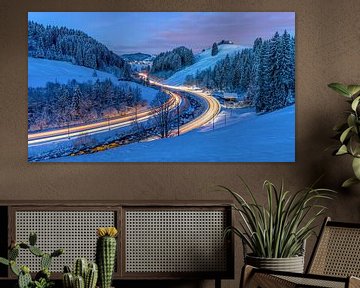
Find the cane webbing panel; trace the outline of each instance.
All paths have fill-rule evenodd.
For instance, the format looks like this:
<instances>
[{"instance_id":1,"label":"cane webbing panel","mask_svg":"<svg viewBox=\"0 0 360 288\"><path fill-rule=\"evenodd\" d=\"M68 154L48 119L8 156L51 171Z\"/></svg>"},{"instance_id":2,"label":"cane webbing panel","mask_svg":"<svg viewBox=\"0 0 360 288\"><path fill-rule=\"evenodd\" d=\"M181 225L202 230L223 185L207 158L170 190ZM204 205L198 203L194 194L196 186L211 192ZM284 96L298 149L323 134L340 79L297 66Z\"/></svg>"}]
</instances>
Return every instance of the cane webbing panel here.
<instances>
[{"instance_id":1,"label":"cane webbing panel","mask_svg":"<svg viewBox=\"0 0 360 288\"><path fill-rule=\"evenodd\" d=\"M360 228L338 227L326 226L324 230L313 262L309 272L315 274L337 276L353 276L360 277Z\"/></svg>"},{"instance_id":2,"label":"cane webbing panel","mask_svg":"<svg viewBox=\"0 0 360 288\"><path fill-rule=\"evenodd\" d=\"M323 287L330 288L344 288L346 287L345 282L345 277L343 282L327 280L322 279L308 278L297 277L289 276L276 276L282 279L286 280L297 285L293 287L320 287L325 288Z\"/></svg>"},{"instance_id":3,"label":"cane webbing panel","mask_svg":"<svg viewBox=\"0 0 360 288\"><path fill-rule=\"evenodd\" d=\"M16 242L24 241L28 243L29 233L33 231L37 233L37 246L47 253L50 253L59 248L64 248L65 253L59 257L54 258L50 270L53 272L62 272L64 265L72 266L75 258L84 257L91 261L95 260L96 242L96 228L106 226L115 226L115 211L16 211ZM40 267L40 258L34 256L28 251L21 250L17 262L28 265L31 271L39 271Z\"/></svg>"},{"instance_id":4,"label":"cane webbing panel","mask_svg":"<svg viewBox=\"0 0 360 288\"><path fill-rule=\"evenodd\" d=\"M125 272L141 272L145 273L158 272L222 272L227 270L225 243L224 245L223 232L226 226L225 211L185 210L137 210L137 211L125 211L125 248L126 252L125 267Z\"/></svg>"}]
</instances>

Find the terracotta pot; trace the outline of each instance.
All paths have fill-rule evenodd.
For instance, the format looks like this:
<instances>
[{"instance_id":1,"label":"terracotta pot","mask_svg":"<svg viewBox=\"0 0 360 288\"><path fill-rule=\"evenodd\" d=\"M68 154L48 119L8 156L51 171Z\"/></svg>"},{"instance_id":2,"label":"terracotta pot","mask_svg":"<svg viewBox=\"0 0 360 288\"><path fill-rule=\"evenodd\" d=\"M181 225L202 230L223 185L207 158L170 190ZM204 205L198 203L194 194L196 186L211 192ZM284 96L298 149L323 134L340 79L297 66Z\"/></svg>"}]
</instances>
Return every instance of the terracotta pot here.
<instances>
[{"instance_id":1,"label":"terracotta pot","mask_svg":"<svg viewBox=\"0 0 360 288\"><path fill-rule=\"evenodd\" d=\"M259 268L272 270L277 271L295 272L299 273L303 273L304 271L304 256L298 256L286 258L269 258L257 257L249 255L246 255L245 259L245 263L252 266Z\"/></svg>"}]
</instances>

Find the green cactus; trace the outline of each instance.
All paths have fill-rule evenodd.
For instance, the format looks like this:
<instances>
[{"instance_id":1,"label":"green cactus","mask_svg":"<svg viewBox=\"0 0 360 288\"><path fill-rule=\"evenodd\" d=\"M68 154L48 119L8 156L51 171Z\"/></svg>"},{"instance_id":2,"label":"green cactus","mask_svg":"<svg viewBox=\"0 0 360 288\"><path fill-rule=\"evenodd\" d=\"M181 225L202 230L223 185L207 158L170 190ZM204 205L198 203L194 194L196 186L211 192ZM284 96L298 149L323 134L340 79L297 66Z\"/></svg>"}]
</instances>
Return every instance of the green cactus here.
<instances>
[{"instance_id":1,"label":"green cactus","mask_svg":"<svg viewBox=\"0 0 360 288\"><path fill-rule=\"evenodd\" d=\"M88 263L86 258L80 258L75 261L74 272L75 276L80 276L84 279L85 279L86 273L88 267Z\"/></svg>"},{"instance_id":2,"label":"green cactus","mask_svg":"<svg viewBox=\"0 0 360 288\"><path fill-rule=\"evenodd\" d=\"M50 279L50 277L51 273L50 273L49 269L45 268L41 270L35 275L35 280L40 281L38 280L45 279Z\"/></svg>"},{"instance_id":3,"label":"green cactus","mask_svg":"<svg viewBox=\"0 0 360 288\"><path fill-rule=\"evenodd\" d=\"M73 274L68 266L64 266L63 280L63 284L64 288L75 288L75 279L80 279L81 277L84 287L85 288L95 288L97 283L98 275L98 269L95 263L88 263L87 259L83 258L78 258L74 264L74 270ZM80 286L82 285L80 280L76 280Z\"/></svg>"},{"instance_id":4,"label":"green cactus","mask_svg":"<svg viewBox=\"0 0 360 288\"><path fill-rule=\"evenodd\" d=\"M29 269L30 268L26 267L27 269L24 269L25 267L22 267L22 269L19 275L18 282L18 284L19 288L29 288L30 284L32 283L32 279L30 273L29 274ZM25 272L26 271L28 272Z\"/></svg>"},{"instance_id":5,"label":"green cactus","mask_svg":"<svg viewBox=\"0 0 360 288\"><path fill-rule=\"evenodd\" d=\"M29 236L29 243L31 246L35 246L37 241L37 234L33 232L31 232Z\"/></svg>"},{"instance_id":6,"label":"green cactus","mask_svg":"<svg viewBox=\"0 0 360 288\"><path fill-rule=\"evenodd\" d=\"M52 258L50 254L45 253L41 258L41 262L40 263L41 269L45 269L45 268L49 269L52 261Z\"/></svg>"},{"instance_id":7,"label":"green cactus","mask_svg":"<svg viewBox=\"0 0 360 288\"><path fill-rule=\"evenodd\" d=\"M64 252L64 250L62 249L59 249L55 250L55 251L51 253L51 257L57 257L63 254Z\"/></svg>"},{"instance_id":8,"label":"green cactus","mask_svg":"<svg viewBox=\"0 0 360 288\"><path fill-rule=\"evenodd\" d=\"M87 273L86 271L85 284L85 288L95 288L96 286L97 281L98 277L98 267L96 263L89 263Z\"/></svg>"},{"instance_id":9,"label":"green cactus","mask_svg":"<svg viewBox=\"0 0 360 288\"><path fill-rule=\"evenodd\" d=\"M77 288L85 288L85 285L84 280L82 276L75 276L74 279L74 286L72 287Z\"/></svg>"},{"instance_id":10,"label":"green cactus","mask_svg":"<svg viewBox=\"0 0 360 288\"><path fill-rule=\"evenodd\" d=\"M21 242L20 244L19 242L19 247L23 249L29 249L30 246L28 244Z\"/></svg>"},{"instance_id":11,"label":"green cactus","mask_svg":"<svg viewBox=\"0 0 360 288\"><path fill-rule=\"evenodd\" d=\"M8 251L8 255L10 261L11 260L15 261L19 254L19 246L16 245L16 246Z\"/></svg>"},{"instance_id":12,"label":"green cactus","mask_svg":"<svg viewBox=\"0 0 360 288\"><path fill-rule=\"evenodd\" d=\"M65 267L64 265L63 273L71 273L71 268L70 267L66 265Z\"/></svg>"},{"instance_id":13,"label":"green cactus","mask_svg":"<svg viewBox=\"0 0 360 288\"><path fill-rule=\"evenodd\" d=\"M19 276L20 272L21 272L20 268L19 268L14 260L11 260L9 263L11 269L13 273L17 276Z\"/></svg>"},{"instance_id":14,"label":"green cactus","mask_svg":"<svg viewBox=\"0 0 360 288\"><path fill-rule=\"evenodd\" d=\"M74 277L72 273L68 272L67 272L63 274L63 279L62 277L63 283L63 287L66 288L73 288L74 286Z\"/></svg>"},{"instance_id":15,"label":"green cactus","mask_svg":"<svg viewBox=\"0 0 360 288\"><path fill-rule=\"evenodd\" d=\"M50 273L49 268L51 264L52 258L59 256L64 253L63 249L59 249L50 254L45 253L35 246L37 237L35 233L31 233L29 237L29 244L23 242L17 243L15 241L11 241L8 253L8 259L0 257L0 264L8 265L12 271L18 278L18 284L19 288L27 288L31 287L40 288L48 288L52 286L53 282L50 281ZM35 275L35 281L32 280L29 267L25 266L19 267L16 262L20 249L29 250L29 252L38 257L41 257L41 264L40 262L41 270Z\"/></svg>"},{"instance_id":16,"label":"green cactus","mask_svg":"<svg viewBox=\"0 0 360 288\"><path fill-rule=\"evenodd\" d=\"M97 234L100 236L97 241L96 256L97 263L99 270L99 283L101 288L111 288L112 276L114 269L116 254L116 236L117 232L115 228L111 227L112 228L98 228Z\"/></svg>"},{"instance_id":17,"label":"green cactus","mask_svg":"<svg viewBox=\"0 0 360 288\"><path fill-rule=\"evenodd\" d=\"M38 247L34 246L30 246L29 249L30 252L34 255L38 257L42 257L44 254L45 253L41 251Z\"/></svg>"}]
</instances>

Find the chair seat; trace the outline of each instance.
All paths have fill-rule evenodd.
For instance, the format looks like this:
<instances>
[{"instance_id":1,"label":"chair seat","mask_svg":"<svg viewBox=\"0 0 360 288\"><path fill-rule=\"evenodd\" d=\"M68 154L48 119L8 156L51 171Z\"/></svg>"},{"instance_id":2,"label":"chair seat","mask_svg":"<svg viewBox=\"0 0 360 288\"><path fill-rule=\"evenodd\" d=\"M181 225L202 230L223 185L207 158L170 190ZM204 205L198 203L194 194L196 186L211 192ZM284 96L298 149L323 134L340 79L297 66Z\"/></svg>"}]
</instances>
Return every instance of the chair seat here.
<instances>
[{"instance_id":1,"label":"chair seat","mask_svg":"<svg viewBox=\"0 0 360 288\"><path fill-rule=\"evenodd\" d=\"M302 286L309 287L307 286L316 287L337 288L345 288L346 286L346 278L345 278L341 281L337 281L328 279L310 278L307 277L305 278L293 276L282 276L278 275L277 277L293 283L297 285L294 287L304 287Z\"/></svg>"}]
</instances>

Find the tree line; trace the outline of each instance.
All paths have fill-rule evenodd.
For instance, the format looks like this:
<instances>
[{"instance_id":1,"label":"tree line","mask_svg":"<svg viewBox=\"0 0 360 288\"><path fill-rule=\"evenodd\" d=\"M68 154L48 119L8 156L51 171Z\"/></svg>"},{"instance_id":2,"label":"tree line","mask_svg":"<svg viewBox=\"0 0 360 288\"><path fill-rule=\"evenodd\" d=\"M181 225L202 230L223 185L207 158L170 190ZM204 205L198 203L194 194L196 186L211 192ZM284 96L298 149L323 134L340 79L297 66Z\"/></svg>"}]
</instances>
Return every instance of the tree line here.
<instances>
[{"instance_id":1,"label":"tree line","mask_svg":"<svg viewBox=\"0 0 360 288\"><path fill-rule=\"evenodd\" d=\"M150 73L167 72L175 72L182 69L187 66L194 64L195 60L192 50L182 46L176 48L171 51L163 52L156 56L153 62Z\"/></svg>"},{"instance_id":2,"label":"tree line","mask_svg":"<svg viewBox=\"0 0 360 288\"><path fill-rule=\"evenodd\" d=\"M36 88L28 87L28 128L30 131L47 129L50 128L61 127L78 123L83 123L103 118L115 116L127 110L129 107L142 106L147 103L142 99L141 90L137 87L133 87L129 85L114 85L110 79L103 81L96 80L96 82L80 83L75 80L70 81L66 84L52 83L47 83L46 87Z\"/></svg>"},{"instance_id":3,"label":"tree line","mask_svg":"<svg viewBox=\"0 0 360 288\"><path fill-rule=\"evenodd\" d=\"M128 63L119 56L111 51L104 45L80 30L69 29L65 27L49 26L51 25L45 26L30 20L28 23L28 56L36 58L44 58L52 60L56 60L72 62L74 64L113 73L117 76L126 78L130 76L131 69Z\"/></svg>"},{"instance_id":4,"label":"tree line","mask_svg":"<svg viewBox=\"0 0 360 288\"><path fill-rule=\"evenodd\" d=\"M236 92L245 96L245 98L251 105L255 106L257 112L269 112L295 103L295 39L286 30L281 36L277 31L274 36L268 40L256 39L252 48L244 49L232 56L227 55L224 59L216 63L215 67L199 71L194 75L189 75L186 77L185 84L208 88L209 89L230 92Z\"/></svg>"}]
</instances>

